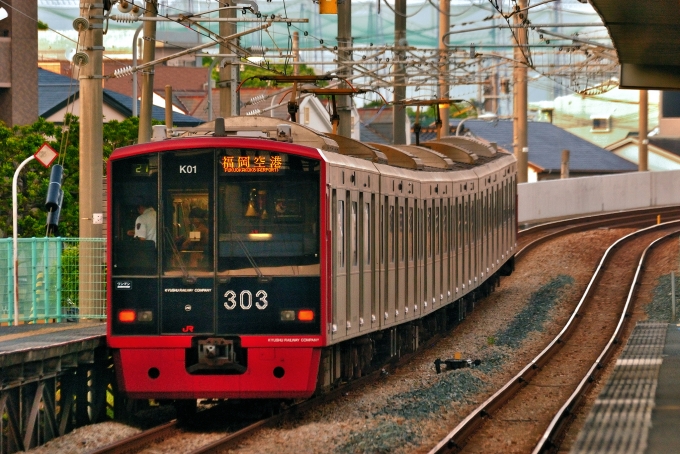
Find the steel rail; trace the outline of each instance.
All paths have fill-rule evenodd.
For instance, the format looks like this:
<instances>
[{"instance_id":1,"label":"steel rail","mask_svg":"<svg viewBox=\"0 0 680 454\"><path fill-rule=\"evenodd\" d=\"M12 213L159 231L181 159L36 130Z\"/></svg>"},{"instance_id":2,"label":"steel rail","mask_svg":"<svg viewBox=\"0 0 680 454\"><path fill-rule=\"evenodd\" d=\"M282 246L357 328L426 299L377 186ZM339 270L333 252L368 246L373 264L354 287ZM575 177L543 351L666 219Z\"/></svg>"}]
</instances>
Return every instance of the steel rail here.
<instances>
[{"instance_id":1,"label":"steel rail","mask_svg":"<svg viewBox=\"0 0 680 454\"><path fill-rule=\"evenodd\" d=\"M574 413L581 403L584 396L590 389L613 353L614 346L620 342L620 335L626 318L630 316L629 308L637 289L647 253L663 241L667 241L672 236L677 235L680 230L675 230L652 242L644 251L641 256L623 309L616 328L609 341L597 359L571 395L555 416L532 452L532 454L538 454L548 452L552 449L559 446L558 440L563 436Z\"/></svg>"},{"instance_id":2,"label":"steel rail","mask_svg":"<svg viewBox=\"0 0 680 454\"><path fill-rule=\"evenodd\" d=\"M173 436L175 432L179 432L178 421L173 420L167 423L142 432L133 436L93 450L88 452L88 454L119 454L135 452L153 443Z\"/></svg>"},{"instance_id":3,"label":"steel rail","mask_svg":"<svg viewBox=\"0 0 680 454\"><path fill-rule=\"evenodd\" d=\"M614 242L604 253L583 295L566 324L553 340L532 360L516 375L501 388L473 411L431 450L428 454L440 454L458 452L464 445L469 436L481 426L486 418L507 402L518 390L526 385L542 366L546 364L568 338L576 325L575 321L582 315L582 309L596 284L599 280L603 273L604 266L610 259L613 251L634 238L655 229L666 228L676 224L680 225L680 221L671 221L671 222L654 225L631 233Z\"/></svg>"}]
</instances>

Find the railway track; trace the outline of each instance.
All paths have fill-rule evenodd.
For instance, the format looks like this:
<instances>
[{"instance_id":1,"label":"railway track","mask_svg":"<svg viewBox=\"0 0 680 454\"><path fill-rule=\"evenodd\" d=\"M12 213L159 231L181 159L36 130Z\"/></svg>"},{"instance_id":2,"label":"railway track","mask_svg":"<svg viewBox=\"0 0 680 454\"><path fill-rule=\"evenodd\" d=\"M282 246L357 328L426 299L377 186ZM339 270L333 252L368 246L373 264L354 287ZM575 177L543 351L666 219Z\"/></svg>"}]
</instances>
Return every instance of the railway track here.
<instances>
[{"instance_id":1,"label":"railway track","mask_svg":"<svg viewBox=\"0 0 680 454\"><path fill-rule=\"evenodd\" d=\"M622 228L630 227L641 228L654 225L660 222L668 222L680 219L680 207L672 206L655 209L646 209L594 215L568 219L545 223L526 228L518 232L518 251L516 255L516 260L523 258L529 251L549 240L561 235L595 229L611 227Z\"/></svg>"},{"instance_id":2,"label":"railway track","mask_svg":"<svg viewBox=\"0 0 680 454\"><path fill-rule=\"evenodd\" d=\"M680 221L673 221L636 231L618 240L605 253L580 301L565 326L547 347L499 390L479 406L431 450L430 454L461 452L532 452L536 454L550 451L556 448L575 410L600 370L612 354L613 346L619 342L625 320L632 307L645 251L653 244L680 231Z\"/></svg>"},{"instance_id":3,"label":"railway track","mask_svg":"<svg viewBox=\"0 0 680 454\"><path fill-rule=\"evenodd\" d=\"M601 228L644 227L656 224L660 215L662 220L680 219L680 208L673 207L663 210L643 210L632 213L626 212L586 217L571 221L577 224L571 225L569 220L555 222L520 231L518 238L518 258L524 257L528 251L552 238L570 233ZM364 386L380 377L380 371L351 383L351 388L342 388L319 398L297 404L285 409L276 415L256 421L245 427L221 430L221 434L210 443L202 445L191 452L196 453L223 452L237 445L244 439L253 435L262 429L275 426L288 419L292 419L316 406L332 400L356 387ZM139 452L143 450L154 451L156 446L172 444L173 437L190 436L177 421L143 432L133 437L90 452L90 454ZM408 361L411 356L405 356L399 362L391 365L395 368ZM553 440L552 436L547 440Z\"/></svg>"}]
</instances>

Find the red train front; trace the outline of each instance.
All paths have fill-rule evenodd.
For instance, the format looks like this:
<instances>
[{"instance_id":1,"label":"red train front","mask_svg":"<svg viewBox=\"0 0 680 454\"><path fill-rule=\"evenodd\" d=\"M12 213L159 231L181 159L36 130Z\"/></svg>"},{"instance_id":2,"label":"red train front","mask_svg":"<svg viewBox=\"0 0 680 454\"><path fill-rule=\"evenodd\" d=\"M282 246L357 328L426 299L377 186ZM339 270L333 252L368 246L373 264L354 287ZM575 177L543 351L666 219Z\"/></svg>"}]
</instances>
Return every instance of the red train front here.
<instances>
[{"instance_id":1,"label":"red train front","mask_svg":"<svg viewBox=\"0 0 680 454\"><path fill-rule=\"evenodd\" d=\"M113 349L119 385L129 397L167 399L223 398L294 398L310 396L315 390L326 321L322 308L322 295L328 294L320 277L325 274L320 232L324 232L326 170L319 150L282 141L232 137L197 137L171 140L122 148L113 153L108 164L109 192L108 279L109 346ZM157 219L155 232L144 223L155 215Z\"/></svg>"}]
</instances>

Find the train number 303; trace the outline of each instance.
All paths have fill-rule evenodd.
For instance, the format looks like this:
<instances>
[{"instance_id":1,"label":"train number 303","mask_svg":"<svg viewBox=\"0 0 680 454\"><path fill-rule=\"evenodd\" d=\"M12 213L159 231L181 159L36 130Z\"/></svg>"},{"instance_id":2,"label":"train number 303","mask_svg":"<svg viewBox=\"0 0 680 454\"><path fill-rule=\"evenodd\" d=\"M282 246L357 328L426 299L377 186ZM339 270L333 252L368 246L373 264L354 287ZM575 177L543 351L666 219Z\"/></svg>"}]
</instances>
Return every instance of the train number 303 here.
<instances>
[{"instance_id":1,"label":"train number 303","mask_svg":"<svg viewBox=\"0 0 680 454\"><path fill-rule=\"evenodd\" d=\"M252 308L253 304L253 294L248 290L241 291L237 302L237 296L236 292L232 290L228 290L224 295L225 299L224 306L227 310L233 310L237 307L237 303L243 310L248 310ZM266 291L262 290L258 290L255 295L256 300L254 304L257 309L264 310L268 306L267 295Z\"/></svg>"}]
</instances>

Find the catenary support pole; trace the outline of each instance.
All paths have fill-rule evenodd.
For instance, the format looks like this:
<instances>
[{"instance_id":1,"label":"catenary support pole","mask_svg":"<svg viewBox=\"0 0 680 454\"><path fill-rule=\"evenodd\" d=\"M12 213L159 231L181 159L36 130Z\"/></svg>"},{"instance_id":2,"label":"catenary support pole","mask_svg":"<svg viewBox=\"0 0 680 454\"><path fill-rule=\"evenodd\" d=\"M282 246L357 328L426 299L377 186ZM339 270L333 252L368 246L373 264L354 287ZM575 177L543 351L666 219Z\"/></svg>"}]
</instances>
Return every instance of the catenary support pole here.
<instances>
[{"instance_id":1,"label":"catenary support pole","mask_svg":"<svg viewBox=\"0 0 680 454\"><path fill-rule=\"evenodd\" d=\"M526 183L528 180L528 163L527 106L528 102L527 91L527 71L528 57L529 53L527 29L524 27L518 27L514 31L518 46L514 50L514 75L513 138L514 152L518 165L518 183ZM517 0L517 7L521 10L513 16L515 25L523 25L528 23L528 19L527 0Z\"/></svg>"},{"instance_id":2,"label":"catenary support pole","mask_svg":"<svg viewBox=\"0 0 680 454\"><path fill-rule=\"evenodd\" d=\"M648 171L648 94L648 90L639 90L639 117L638 158L639 163L638 168L639 171Z\"/></svg>"},{"instance_id":3,"label":"catenary support pole","mask_svg":"<svg viewBox=\"0 0 680 454\"><path fill-rule=\"evenodd\" d=\"M402 103L406 97L405 74L405 65L402 63L405 58L405 52L404 50L407 45L406 34L406 0L395 0L395 47L393 72L394 82L393 131L393 144L406 144L406 106Z\"/></svg>"},{"instance_id":4,"label":"catenary support pole","mask_svg":"<svg viewBox=\"0 0 680 454\"><path fill-rule=\"evenodd\" d=\"M148 67L143 70L141 76L142 81L141 92L138 140L140 144L149 142L151 138L154 78L154 67ZM144 35L142 63L147 63L155 60L156 28L156 21L145 21L143 25ZM145 10L144 17L156 17L157 13L157 0L147 0L145 4Z\"/></svg>"},{"instance_id":5,"label":"catenary support pole","mask_svg":"<svg viewBox=\"0 0 680 454\"><path fill-rule=\"evenodd\" d=\"M236 92L239 76L239 62L228 57L223 60L225 64L220 66L219 71L219 84L220 104L219 108L220 116L224 118L239 115L239 111L238 96ZM225 37L237 33L236 22L219 22L219 32L220 36ZM231 8L224 8L219 10L219 17L236 19L236 10ZM231 50L226 43L221 43L219 47L220 54L224 54L231 53ZM231 6L231 2L226 3L220 2L220 7ZM208 89L212 90L209 85Z\"/></svg>"},{"instance_id":6,"label":"catenary support pole","mask_svg":"<svg viewBox=\"0 0 680 454\"><path fill-rule=\"evenodd\" d=\"M447 34L450 30L450 0L440 0L439 7L439 40L440 60L439 99L449 99L449 86L447 76L449 72L448 53L448 36ZM442 123L440 133L438 137L442 137L450 135L449 115L450 104L446 103L439 106Z\"/></svg>"},{"instance_id":7,"label":"catenary support pole","mask_svg":"<svg viewBox=\"0 0 680 454\"><path fill-rule=\"evenodd\" d=\"M349 79L352 76L351 65L342 63L352 61L352 51L350 50L352 46L351 25L352 24L351 17L352 11L351 0L345 0L342 4L338 3L338 72L340 77ZM345 137L351 137L352 124L351 111L351 98L347 95L337 96L337 110L339 118L338 134ZM342 84L341 88L349 88L347 84Z\"/></svg>"},{"instance_id":8,"label":"catenary support pole","mask_svg":"<svg viewBox=\"0 0 680 454\"><path fill-rule=\"evenodd\" d=\"M80 85L79 197L79 235L81 239L79 250L79 314L83 318L100 315L96 310L96 302L103 296L102 280L104 258L97 242L90 240L102 238L103 166L103 98L102 73L103 51L103 2L99 3L81 3L80 15L88 19L90 27L83 32L83 48L89 58L89 63L81 67L79 79Z\"/></svg>"}]
</instances>

